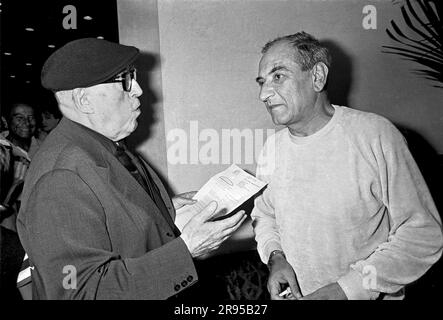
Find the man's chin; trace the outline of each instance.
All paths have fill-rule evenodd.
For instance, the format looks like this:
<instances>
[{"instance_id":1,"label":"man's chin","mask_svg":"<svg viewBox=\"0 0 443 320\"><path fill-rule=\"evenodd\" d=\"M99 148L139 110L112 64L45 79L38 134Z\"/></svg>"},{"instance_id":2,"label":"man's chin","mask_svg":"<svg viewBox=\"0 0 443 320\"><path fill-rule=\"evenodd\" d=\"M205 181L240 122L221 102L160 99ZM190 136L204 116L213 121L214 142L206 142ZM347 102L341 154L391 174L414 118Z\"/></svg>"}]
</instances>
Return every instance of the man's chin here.
<instances>
[{"instance_id":1,"label":"man's chin","mask_svg":"<svg viewBox=\"0 0 443 320\"><path fill-rule=\"evenodd\" d=\"M138 125L138 122L135 118L133 126L133 131L132 129L131 133L135 131L137 129Z\"/></svg>"},{"instance_id":2,"label":"man's chin","mask_svg":"<svg viewBox=\"0 0 443 320\"><path fill-rule=\"evenodd\" d=\"M278 117L272 117L272 120L274 124L279 126L280 125L284 125L285 123L278 119Z\"/></svg>"}]
</instances>

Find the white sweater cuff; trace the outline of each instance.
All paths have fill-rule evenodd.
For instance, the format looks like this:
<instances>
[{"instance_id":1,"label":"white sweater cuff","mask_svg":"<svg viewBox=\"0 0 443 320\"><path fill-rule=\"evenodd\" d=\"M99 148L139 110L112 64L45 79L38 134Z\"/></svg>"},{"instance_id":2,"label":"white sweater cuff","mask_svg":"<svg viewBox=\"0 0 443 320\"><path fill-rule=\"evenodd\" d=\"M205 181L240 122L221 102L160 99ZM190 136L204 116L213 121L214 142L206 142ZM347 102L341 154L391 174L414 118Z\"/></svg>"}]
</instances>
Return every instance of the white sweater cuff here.
<instances>
[{"instance_id":1,"label":"white sweater cuff","mask_svg":"<svg viewBox=\"0 0 443 320\"><path fill-rule=\"evenodd\" d=\"M273 241L269 243L268 243L264 249L263 252L262 260L266 265L268 262L269 256L273 250L283 250L281 246L278 242L274 241Z\"/></svg>"},{"instance_id":2,"label":"white sweater cuff","mask_svg":"<svg viewBox=\"0 0 443 320\"><path fill-rule=\"evenodd\" d=\"M376 299L379 295L379 293L374 291L369 290L364 287L364 280L361 274L356 271L351 269L348 273L340 278L337 282L340 286L346 295L349 300L372 300Z\"/></svg>"}]
</instances>

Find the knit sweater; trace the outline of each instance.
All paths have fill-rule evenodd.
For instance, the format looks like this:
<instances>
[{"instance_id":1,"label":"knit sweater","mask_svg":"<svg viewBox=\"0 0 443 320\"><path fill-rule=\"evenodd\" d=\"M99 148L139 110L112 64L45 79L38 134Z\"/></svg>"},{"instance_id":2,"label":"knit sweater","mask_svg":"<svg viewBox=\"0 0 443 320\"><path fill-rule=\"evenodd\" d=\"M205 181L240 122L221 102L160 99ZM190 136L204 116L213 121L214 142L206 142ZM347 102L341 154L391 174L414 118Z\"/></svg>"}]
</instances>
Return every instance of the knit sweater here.
<instances>
[{"instance_id":1,"label":"knit sweater","mask_svg":"<svg viewBox=\"0 0 443 320\"><path fill-rule=\"evenodd\" d=\"M303 296L333 282L338 282L349 299L374 299L384 292L386 297L395 296L405 285L414 281L424 274L441 256L443 241L441 221L429 191L402 135L387 119L377 115L334 105L334 115L326 125L314 134L304 137L293 136L286 127L269 138L265 144L257 164L257 177L267 182L268 186L256 200L252 214L255 235L262 262L267 263L269 255L273 250L283 250L288 261L295 271Z\"/></svg>"}]
</instances>

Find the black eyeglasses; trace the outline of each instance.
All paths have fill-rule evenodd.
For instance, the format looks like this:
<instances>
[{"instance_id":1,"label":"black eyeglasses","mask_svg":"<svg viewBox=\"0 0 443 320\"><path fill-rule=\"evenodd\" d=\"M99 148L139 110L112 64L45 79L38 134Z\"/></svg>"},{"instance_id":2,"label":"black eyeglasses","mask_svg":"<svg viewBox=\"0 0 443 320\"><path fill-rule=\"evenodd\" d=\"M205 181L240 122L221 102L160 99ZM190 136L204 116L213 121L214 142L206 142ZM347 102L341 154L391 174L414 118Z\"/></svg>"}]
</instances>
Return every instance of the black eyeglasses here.
<instances>
[{"instance_id":1,"label":"black eyeglasses","mask_svg":"<svg viewBox=\"0 0 443 320\"><path fill-rule=\"evenodd\" d=\"M136 68L132 68L128 70L121 73L110 79L103 82L104 83L110 83L121 82L123 87L124 91L130 92L132 88L132 79L136 80Z\"/></svg>"}]
</instances>

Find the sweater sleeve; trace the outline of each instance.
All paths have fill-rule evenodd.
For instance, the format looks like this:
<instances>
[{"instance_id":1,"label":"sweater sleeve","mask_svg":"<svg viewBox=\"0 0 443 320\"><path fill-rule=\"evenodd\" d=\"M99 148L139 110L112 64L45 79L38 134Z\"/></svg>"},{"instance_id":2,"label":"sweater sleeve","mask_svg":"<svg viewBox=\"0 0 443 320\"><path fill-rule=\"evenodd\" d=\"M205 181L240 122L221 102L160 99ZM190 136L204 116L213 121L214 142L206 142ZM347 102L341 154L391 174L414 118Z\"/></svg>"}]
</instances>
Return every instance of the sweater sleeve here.
<instances>
[{"instance_id":1,"label":"sweater sleeve","mask_svg":"<svg viewBox=\"0 0 443 320\"><path fill-rule=\"evenodd\" d=\"M257 162L256 177L269 184L264 190L255 200L255 204L251 216L253 220L253 226L255 235L255 239L257 243L257 249L263 263L267 264L270 253L275 250L282 250L274 209L271 198L271 192L269 183L276 164L275 140L275 136L271 136L264 146L258 158Z\"/></svg>"},{"instance_id":2,"label":"sweater sleeve","mask_svg":"<svg viewBox=\"0 0 443 320\"><path fill-rule=\"evenodd\" d=\"M186 279L192 275L194 282L198 278L191 256L182 238L177 238L157 248L139 256L130 258L120 256L112 247L106 223L106 219L102 205L91 188L74 172L67 170L55 170L42 177L35 187L27 203L25 223L19 223L19 233L31 258L37 274L44 286L47 299L165 299L183 290L182 286L177 286L178 279ZM66 288L67 278L71 287ZM75 278L66 277L75 274Z\"/></svg>"},{"instance_id":3,"label":"sweater sleeve","mask_svg":"<svg viewBox=\"0 0 443 320\"><path fill-rule=\"evenodd\" d=\"M426 184L412 156L402 135L391 123L386 121L382 127L378 136L371 144L371 149L376 158L382 192L381 199L388 210L391 229L387 241L380 244L370 256L351 265L350 271L337 281L350 299L367 299L376 298L380 292L389 293L396 293L405 286L421 277L441 256L443 242L441 220Z\"/></svg>"}]
</instances>

